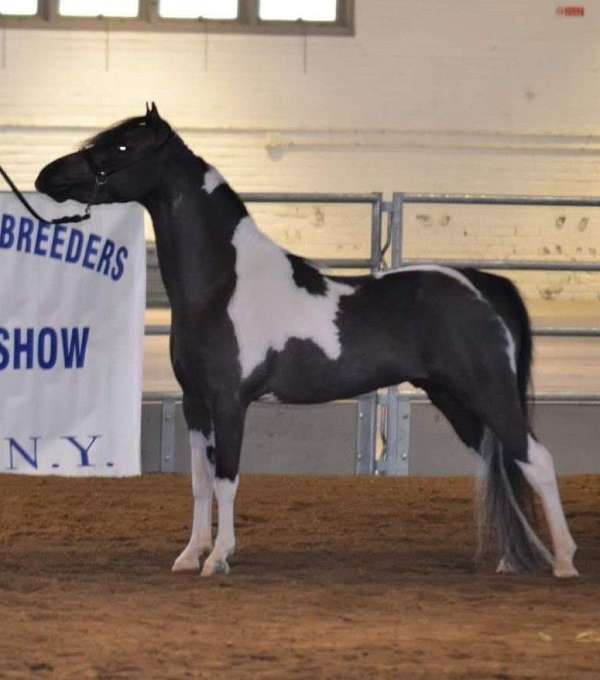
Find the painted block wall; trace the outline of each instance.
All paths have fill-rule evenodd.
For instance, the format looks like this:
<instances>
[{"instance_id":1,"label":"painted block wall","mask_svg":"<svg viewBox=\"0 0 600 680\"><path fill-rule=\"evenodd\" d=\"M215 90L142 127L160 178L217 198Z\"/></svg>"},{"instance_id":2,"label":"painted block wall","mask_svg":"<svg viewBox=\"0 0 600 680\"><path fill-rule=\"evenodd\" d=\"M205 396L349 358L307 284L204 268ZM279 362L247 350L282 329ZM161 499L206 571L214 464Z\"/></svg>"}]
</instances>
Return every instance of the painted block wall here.
<instances>
[{"instance_id":1,"label":"painted block wall","mask_svg":"<svg viewBox=\"0 0 600 680\"><path fill-rule=\"evenodd\" d=\"M584 1L585 17L562 17L555 12L559 3L546 0L426 0L356 0L356 36L348 37L263 36L0 30L0 160L24 188L31 188L39 167L53 158L74 149L80 141L117 120L143 112L145 100L156 100L162 114L180 131L190 146L219 168L239 191L384 191L469 192L599 196L600 192L600 1ZM600 250L600 210L420 207L407 211L405 246L406 256L596 261ZM286 248L313 256L357 256L368 248L368 212L319 206L257 206L254 211L260 225ZM600 275L546 273L517 275L519 284L530 299L600 301Z\"/></svg>"}]
</instances>

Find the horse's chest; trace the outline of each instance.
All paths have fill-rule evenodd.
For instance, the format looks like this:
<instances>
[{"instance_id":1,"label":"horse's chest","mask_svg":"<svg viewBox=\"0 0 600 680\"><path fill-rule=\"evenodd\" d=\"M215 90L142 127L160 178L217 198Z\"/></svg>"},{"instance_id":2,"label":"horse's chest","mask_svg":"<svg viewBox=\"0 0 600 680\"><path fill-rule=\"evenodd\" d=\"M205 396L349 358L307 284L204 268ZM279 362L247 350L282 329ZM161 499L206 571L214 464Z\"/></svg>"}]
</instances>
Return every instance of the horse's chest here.
<instances>
[{"instance_id":1,"label":"horse's chest","mask_svg":"<svg viewBox=\"0 0 600 680\"><path fill-rule=\"evenodd\" d=\"M202 320L192 324L182 324L174 325L171 340L171 357L174 370L180 383L196 387L230 379L234 382L238 373L236 361L238 351L235 336L229 318Z\"/></svg>"}]
</instances>

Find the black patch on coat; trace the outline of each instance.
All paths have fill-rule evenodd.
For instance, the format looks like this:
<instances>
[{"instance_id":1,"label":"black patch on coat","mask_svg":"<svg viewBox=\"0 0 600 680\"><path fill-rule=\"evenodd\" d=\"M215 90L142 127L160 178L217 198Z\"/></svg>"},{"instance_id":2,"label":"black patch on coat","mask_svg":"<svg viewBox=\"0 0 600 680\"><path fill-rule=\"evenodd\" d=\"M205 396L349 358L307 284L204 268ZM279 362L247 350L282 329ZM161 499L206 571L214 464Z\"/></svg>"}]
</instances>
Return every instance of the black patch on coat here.
<instances>
[{"instance_id":1,"label":"black patch on coat","mask_svg":"<svg viewBox=\"0 0 600 680\"><path fill-rule=\"evenodd\" d=\"M298 287L306 289L310 294L317 295L326 295L327 291L327 285L325 277L314 267L309 264L302 258L286 252L286 255L292 267L294 281Z\"/></svg>"}]
</instances>

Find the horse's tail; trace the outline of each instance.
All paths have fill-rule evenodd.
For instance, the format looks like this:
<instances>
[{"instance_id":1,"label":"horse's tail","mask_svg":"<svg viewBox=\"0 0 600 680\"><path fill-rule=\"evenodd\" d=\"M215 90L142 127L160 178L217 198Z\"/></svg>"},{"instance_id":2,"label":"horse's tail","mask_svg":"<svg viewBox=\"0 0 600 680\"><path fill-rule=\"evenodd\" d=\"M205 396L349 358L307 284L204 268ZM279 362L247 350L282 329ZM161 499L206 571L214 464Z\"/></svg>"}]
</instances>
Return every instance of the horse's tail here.
<instances>
[{"instance_id":1,"label":"horse's tail","mask_svg":"<svg viewBox=\"0 0 600 680\"><path fill-rule=\"evenodd\" d=\"M509 570L520 572L534 572L546 563L552 565L553 561L552 556L534 530L535 521L531 491L516 460L505 454L503 445L495 434L486 426L479 451L483 462L483 470L479 480L479 499L477 516L479 532L479 554L494 537L502 556L504 566Z\"/></svg>"},{"instance_id":2,"label":"horse's tail","mask_svg":"<svg viewBox=\"0 0 600 680\"><path fill-rule=\"evenodd\" d=\"M513 456L505 452L501 440L486 426L480 446L480 452L483 462L483 472L480 479L478 512L479 540L480 552L494 534L502 554L504 566L509 570L532 572L545 563L552 564L552 556L534 531L535 519L531 488L525 479L522 470ZM515 286L508 281L505 293L511 297L511 318L504 319L515 341L517 382L520 405L529 433L530 428L527 398L528 388L531 382L532 338L530 319L522 299Z\"/></svg>"},{"instance_id":3,"label":"horse's tail","mask_svg":"<svg viewBox=\"0 0 600 680\"><path fill-rule=\"evenodd\" d=\"M531 427L527 396L529 388L533 389L531 369L533 354L533 344L530 318L524 302L516 287L509 281L509 287L512 292L512 306L517 317L514 332L517 337L515 341L517 344L516 366L517 370L517 382L521 407L529 429L531 432Z\"/></svg>"}]
</instances>

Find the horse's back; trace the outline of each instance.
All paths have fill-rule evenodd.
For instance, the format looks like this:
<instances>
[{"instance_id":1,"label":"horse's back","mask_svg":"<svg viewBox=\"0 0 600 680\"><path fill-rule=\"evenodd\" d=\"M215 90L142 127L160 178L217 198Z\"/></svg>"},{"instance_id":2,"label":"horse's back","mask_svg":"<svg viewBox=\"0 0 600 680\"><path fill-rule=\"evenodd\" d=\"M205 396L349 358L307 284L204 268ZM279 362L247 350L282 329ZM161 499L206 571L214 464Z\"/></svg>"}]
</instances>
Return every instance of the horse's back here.
<instances>
[{"instance_id":1,"label":"horse's back","mask_svg":"<svg viewBox=\"0 0 600 680\"><path fill-rule=\"evenodd\" d=\"M503 277L472 270L461 270L428 265L421 267L410 267L363 280L353 295L341 299L338 323L344 356L357 360L366 355L384 363L394 362L395 373L402 372L406 380L424 378L471 362L484 361L487 356L506 357L508 328L517 347L526 331L527 314L520 297L512 283Z\"/></svg>"}]
</instances>

